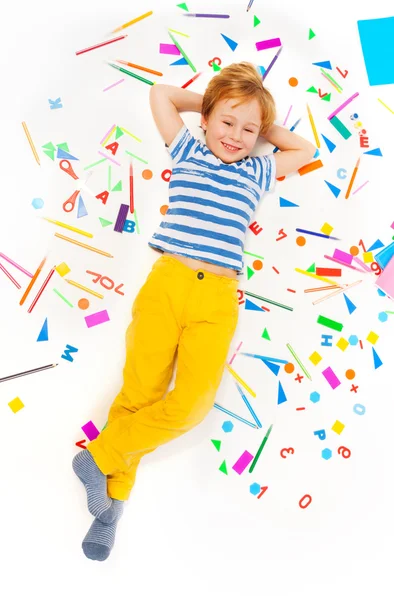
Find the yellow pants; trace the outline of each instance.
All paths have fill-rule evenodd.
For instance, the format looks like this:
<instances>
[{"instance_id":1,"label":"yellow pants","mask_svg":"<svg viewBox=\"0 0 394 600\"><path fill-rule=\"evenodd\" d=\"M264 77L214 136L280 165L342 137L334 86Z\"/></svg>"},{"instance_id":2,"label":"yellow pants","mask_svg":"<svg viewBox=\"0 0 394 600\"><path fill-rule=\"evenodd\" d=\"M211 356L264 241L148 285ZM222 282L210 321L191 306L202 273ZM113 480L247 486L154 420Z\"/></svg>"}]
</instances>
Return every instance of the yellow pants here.
<instances>
[{"instance_id":1,"label":"yellow pants","mask_svg":"<svg viewBox=\"0 0 394 600\"><path fill-rule=\"evenodd\" d=\"M127 500L134 484L137 468L141 458L163 444L180 436L201 422L213 406L217 390L221 381L230 345L238 320L238 280L214 274L204 270L195 271L171 256L162 255L156 262L136 297L132 307L132 320L126 332L126 357L123 386L110 408L107 427L87 447L101 471L107 475L108 495L114 499ZM165 395L172 377L176 350L178 360L174 389Z\"/></svg>"}]
</instances>

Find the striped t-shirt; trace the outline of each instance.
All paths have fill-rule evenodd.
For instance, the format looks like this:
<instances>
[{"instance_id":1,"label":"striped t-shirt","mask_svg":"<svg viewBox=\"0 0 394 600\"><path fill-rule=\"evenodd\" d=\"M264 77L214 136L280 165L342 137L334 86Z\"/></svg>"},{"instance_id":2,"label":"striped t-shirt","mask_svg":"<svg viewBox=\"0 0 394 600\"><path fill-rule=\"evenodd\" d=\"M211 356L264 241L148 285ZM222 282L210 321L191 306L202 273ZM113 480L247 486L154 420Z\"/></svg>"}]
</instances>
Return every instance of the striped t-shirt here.
<instances>
[{"instance_id":1,"label":"striped t-shirt","mask_svg":"<svg viewBox=\"0 0 394 600\"><path fill-rule=\"evenodd\" d=\"M173 163L173 167L169 187L169 207L160 225L148 243L152 247L160 250L185 256L233 269L242 275L243 261L243 251L246 232L258 203L265 191L271 191L275 183L276 165L274 155L246 157L239 161L229 164L225 163L213 154L206 144L192 135L185 124L168 147Z\"/></svg>"}]
</instances>

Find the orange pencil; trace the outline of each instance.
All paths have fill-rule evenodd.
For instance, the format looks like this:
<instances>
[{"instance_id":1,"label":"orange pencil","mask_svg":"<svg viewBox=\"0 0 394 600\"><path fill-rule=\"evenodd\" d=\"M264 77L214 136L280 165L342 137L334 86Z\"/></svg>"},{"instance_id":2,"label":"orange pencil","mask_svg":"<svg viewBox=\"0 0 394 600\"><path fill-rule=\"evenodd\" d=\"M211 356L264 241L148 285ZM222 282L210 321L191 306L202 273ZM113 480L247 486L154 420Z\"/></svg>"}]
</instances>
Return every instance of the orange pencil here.
<instances>
[{"instance_id":1,"label":"orange pencil","mask_svg":"<svg viewBox=\"0 0 394 600\"><path fill-rule=\"evenodd\" d=\"M130 213L132 214L134 211L134 202L133 183L133 169L132 162L130 162L129 171L129 176L130 196Z\"/></svg>"},{"instance_id":2,"label":"orange pencil","mask_svg":"<svg viewBox=\"0 0 394 600\"><path fill-rule=\"evenodd\" d=\"M353 184L358 168L360 161L361 158L359 158L354 169L349 185L345 196L345 199L348 199L350 192L352 188Z\"/></svg>"},{"instance_id":3,"label":"orange pencil","mask_svg":"<svg viewBox=\"0 0 394 600\"><path fill-rule=\"evenodd\" d=\"M40 167L40 160L37 152L32 139L29 131L25 122L23 120L22 124L25 134L27 138L32 151L36 160L36 161Z\"/></svg>"},{"instance_id":4,"label":"orange pencil","mask_svg":"<svg viewBox=\"0 0 394 600\"><path fill-rule=\"evenodd\" d=\"M26 298L35 282L39 275L45 263L46 259L46 257L45 257L40 264L34 275L32 279L28 285L19 303L21 306L24 303Z\"/></svg>"},{"instance_id":5,"label":"orange pencil","mask_svg":"<svg viewBox=\"0 0 394 600\"><path fill-rule=\"evenodd\" d=\"M137 69L153 74L161 76L163 76L163 73L158 71L154 70L135 64L119 59L116 59L116 61L120 63Z\"/></svg>"},{"instance_id":6,"label":"orange pencil","mask_svg":"<svg viewBox=\"0 0 394 600\"><path fill-rule=\"evenodd\" d=\"M118 27L111 32L114 33L120 31L137 22L153 14L153 11L150 11L146 13Z\"/></svg>"}]
</instances>

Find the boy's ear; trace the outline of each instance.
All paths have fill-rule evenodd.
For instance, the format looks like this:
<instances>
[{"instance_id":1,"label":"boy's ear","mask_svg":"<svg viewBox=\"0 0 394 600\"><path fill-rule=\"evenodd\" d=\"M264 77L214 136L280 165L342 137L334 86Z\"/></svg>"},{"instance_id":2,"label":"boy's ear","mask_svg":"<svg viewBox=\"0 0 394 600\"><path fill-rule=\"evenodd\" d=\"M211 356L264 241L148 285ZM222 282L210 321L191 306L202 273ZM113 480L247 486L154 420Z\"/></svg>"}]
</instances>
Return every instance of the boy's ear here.
<instances>
[{"instance_id":1,"label":"boy's ear","mask_svg":"<svg viewBox=\"0 0 394 600\"><path fill-rule=\"evenodd\" d=\"M204 131L206 131L207 126L207 122L205 118L203 117L201 117L201 126Z\"/></svg>"}]
</instances>

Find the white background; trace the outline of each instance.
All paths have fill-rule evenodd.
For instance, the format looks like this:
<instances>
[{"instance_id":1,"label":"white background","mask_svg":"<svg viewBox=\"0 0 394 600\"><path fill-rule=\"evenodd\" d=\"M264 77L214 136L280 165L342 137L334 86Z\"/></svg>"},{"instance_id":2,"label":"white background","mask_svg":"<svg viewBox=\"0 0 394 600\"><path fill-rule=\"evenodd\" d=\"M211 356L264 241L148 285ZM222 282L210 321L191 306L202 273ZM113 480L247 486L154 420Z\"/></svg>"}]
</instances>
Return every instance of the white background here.
<instances>
[{"instance_id":1,"label":"white background","mask_svg":"<svg viewBox=\"0 0 394 600\"><path fill-rule=\"evenodd\" d=\"M387 245L393 235L392 180L394 117L376 98L394 108L393 85L369 87L357 31L357 20L391 16L389 2L320 4L309 0L268 3L257 0L248 14L246 2L189 2L190 12L230 12L231 20L186 19L173 2L42 1L7 4L1 23L1 186L0 250L33 273L45 254L48 258L40 284L51 266L64 261L71 267L70 278L94 288L87 270L99 272L124 285L125 297L103 290L104 301L89 296L90 309L81 312L76 303L84 295L56 275L31 314L26 313L38 284L23 307L18 302L30 279L3 261L22 287L19 291L0 271L0 377L57 361L57 368L0 384L2 476L1 507L1 583L9 598L127 597L142 600L153 598L310 599L392 597L392 424L393 314L385 324L377 320L380 310L393 310L393 303L375 292L374 277L343 270L343 281L349 283L362 276L363 283L347 293L358 309L350 316L342 296L311 306L316 296L302 291L320 284L293 271L297 267L336 266L322 258L338 247L346 251L362 238L368 248L378 238ZM295 307L292 313L271 306L269 313L242 310L229 359L242 340L242 350L291 360L285 344L291 342L313 377L298 384L292 375L278 374L289 401L277 407L277 378L259 361L238 355L231 365L258 395L249 398L264 427L256 431L235 420L232 434L221 431L225 415L214 409L199 427L144 458L140 466L135 487L119 524L114 551L105 563L91 563L82 553L81 542L92 521L83 489L70 467L77 441L85 437L80 426L92 419L100 430L105 424L109 406L120 388L124 356L124 332L129 322L132 302L158 255L146 243L160 221L160 207L167 202L167 186L160 173L172 164L151 116L148 103L149 86L131 78L105 93L103 89L123 76L103 63L105 59L122 58L164 72L156 81L180 86L194 75L188 66L169 66L177 58L159 54L159 43L171 43L168 27L191 35L177 38L202 75L189 89L202 93L213 73L207 62L218 55L224 65L247 59L266 68L277 50L256 52L254 42L280 36L284 50L265 82L277 101L279 126L293 104L287 128L302 116L297 132L314 142L305 106L309 102L318 130L338 145L331 155L322 140L321 157L325 168L303 177L296 174L277 184L254 214L263 231L258 237L249 230L245 250L265 257L263 270L240 280L240 287ZM112 167L112 185L122 178L124 192L111 194L106 206L82 193L89 215L80 219L64 213L62 205L75 189L74 181L41 151L42 144L68 142L71 153L80 159L72 165L82 177L84 167L98 159L99 141L114 123L131 131L141 142L123 135L117 157L123 167ZM120 202L128 203L128 149L148 162L134 161L135 201L141 234L119 234L100 225L99 216L115 222ZM94 240L84 240L115 255L112 260L55 239L54 232L79 237L40 219L40 215L61 220L94 233ZM353 190L369 179L365 187L345 202L344 193L361 148L350 116L357 111L368 133L371 148L381 147L383 157L363 156ZM150 9L154 15L127 29L128 39L77 57L74 52L105 39L111 30ZM230 468L246 448L254 455L270 423L274 429L253 474L238 475ZM225 373L216 401L250 420L250 416L229 373ZM364 350L350 346L344 353L334 345L340 336L316 324L319 313L344 323L343 337L355 334L364 341ZM338 116L354 133L346 142L327 121L327 115L357 90L361 95ZM318 231L327 220L341 242L309 238L303 248L296 246L296 226ZM344 87L341 95L329 85L312 62L331 60L333 77ZM97 193L107 186L107 165L95 167L87 185ZM109 322L88 330L83 316L106 308L111 318ZM371 346L365 339L371 329L380 336L375 348L385 365L374 371ZM333 392L320 373L330 365L343 383ZM26 121L42 161L36 164L20 122ZM330 104L305 91L313 85L332 94ZM196 136L200 134L198 113L182 115ZM72 364L60 358L67 343L78 348ZM254 481L269 488L259 500L248 491ZM345 370L353 367L359 392L351 393ZM46 317L49 325L49 342L35 342ZM7 403L18 395L26 407L14 415ZM333 348L320 347L322 333L333 333ZM325 357L317 368L307 359L315 349ZM295 209L279 208L279 195L301 206ZM336 451L341 444L352 449L352 457L345 461ZM330 429L337 418L346 426L340 437ZM50 111L48 100L61 97L64 108ZM305 493L314 498L304 511L297 503ZM223 40L221 33L239 42L234 53ZM52 290L54 286L75 305L71 309ZM324 179L343 189L335 199ZM325 427L328 439L320 441L312 432ZM294 447L294 455L282 460L280 449ZM40 196L45 207L35 211L30 202ZM367 407L360 417L352 409L356 401ZM324 446L334 453L328 462L320 457ZM308 395L317 390L321 401L312 405ZM336 176L341 166L349 172L345 181ZM141 175L144 167L154 171L148 182ZM227 476L217 470L224 459L229 472ZM209 440L222 439L220 454ZM287 83L292 75L300 81L295 89ZM276 243L281 227L289 236ZM272 341L260 338L266 326ZM270 145L260 144L259 152L270 152ZM335 69L349 70L346 80ZM262 23L253 29L254 13ZM308 41L309 27L317 36ZM253 258L245 256L246 265L252 266Z\"/></svg>"}]
</instances>

